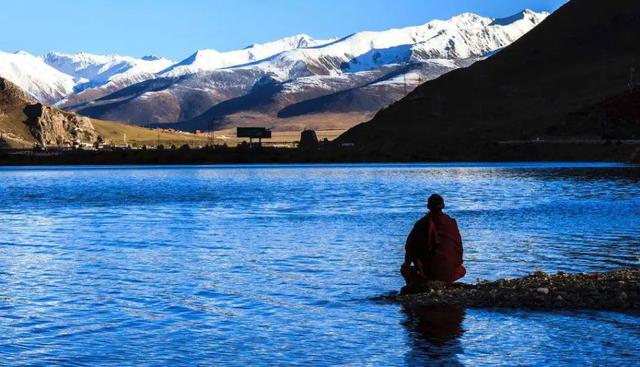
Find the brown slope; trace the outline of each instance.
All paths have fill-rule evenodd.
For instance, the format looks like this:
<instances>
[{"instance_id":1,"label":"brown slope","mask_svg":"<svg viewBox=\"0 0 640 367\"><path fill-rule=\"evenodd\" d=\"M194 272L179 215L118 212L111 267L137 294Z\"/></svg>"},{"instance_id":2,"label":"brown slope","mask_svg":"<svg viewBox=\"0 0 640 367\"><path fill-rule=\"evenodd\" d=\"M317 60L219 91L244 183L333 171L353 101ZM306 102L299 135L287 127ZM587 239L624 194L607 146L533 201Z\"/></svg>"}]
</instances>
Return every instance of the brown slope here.
<instances>
[{"instance_id":1,"label":"brown slope","mask_svg":"<svg viewBox=\"0 0 640 367\"><path fill-rule=\"evenodd\" d=\"M418 62L390 70L391 71L366 83L332 93L290 104L278 112L278 118L288 118L309 115L315 115L325 113L333 114L340 113L365 113L371 115L383 108L397 101L407 95L409 90L414 89L419 83L415 76L416 73L422 81L431 80L455 69L451 67L429 62ZM478 59L455 60L457 67L467 67Z\"/></svg>"},{"instance_id":2,"label":"brown slope","mask_svg":"<svg viewBox=\"0 0 640 367\"><path fill-rule=\"evenodd\" d=\"M76 141L83 143L92 144L101 136L104 141L122 144L125 133L129 144L156 144L159 139L161 143L180 144L195 142L203 143L206 137L198 137L188 134L162 132L105 121L91 119L72 113L64 112L52 107L41 104L27 96L25 92L12 83L0 77L0 148L31 148L35 143L45 146L50 146L70 144Z\"/></svg>"},{"instance_id":3,"label":"brown slope","mask_svg":"<svg viewBox=\"0 0 640 367\"><path fill-rule=\"evenodd\" d=\"M32 146L36 141L27 125L23 123L27 118L24 112L24 107L28 104L32 104L36 102L31 99L19 88L7 80L0 78L0 133L3 137L0 141L0 148L5 147L23 147Z\"/></svg>"},{"instance_id":4,"label":"brown slope","mask_svg":"<svg viewBox=\"0 0 640 367\"><path fill-rule=\"evenodd\" d=\"M379 112L372 121L354 127L339 138L339 142L352 142L360 146L388 152L401 151L425 157L437 157L441 155L465 159L474 159L468 153L489 142L513 139L530 139L564 130L570 115L605 98L623 93L628 87L631 68L640 64L640 0L573 0L564 6L533 30L516 42L488 60L479 62L468 68L451 72L436 80L425 83L401 101ZM586 127L579 132L579 136L600 136L601 130Z\"/></svg>"},{"instance_id":5,"label":"brown slope","mask_svg":"<svg viewBox=\"0 0 640 367\"><path fill-rule=\"evenodd\" d=\"M216 104L246 94L253 84L263 76L259 72L248 70L239 70L231 72L227 70L219 70L214 72L202 73L174 78L159 78L144 81L127 87L93 101L74 106L67 105L67 107L83 115L94 118L122 121L141 126L180 122L194 118L203 113Z\"/></svg>"},{"instance_id":6,"label":"brown slope","mask_svg":"<svg viewBox=\"0 0 640 367\"><path fill-rule=\"evenodd\" d=\"M327 77L319 79L317 83L310 83L304 79L281 82L268 77L263 78L245 95L227 100L213 106L203 114L193 119L172 124L158 124L149 126L170 127L185 131L216 129L223 129L240 126L268 126L281 131L306 128L319 129L336 129L345 130L371 118L377 111L405 96L407 91L417 86L416 74L423 80L433 79L451 70L452 66L444 66L437 63L423 62L405 66L387 66L374 71L356 74L346 74L340 77ZM455 61L458 67L469 66L475 59ZM402 76L410 73L409 77L404 79L404 85Z\"/></svg>"}]
</instances>

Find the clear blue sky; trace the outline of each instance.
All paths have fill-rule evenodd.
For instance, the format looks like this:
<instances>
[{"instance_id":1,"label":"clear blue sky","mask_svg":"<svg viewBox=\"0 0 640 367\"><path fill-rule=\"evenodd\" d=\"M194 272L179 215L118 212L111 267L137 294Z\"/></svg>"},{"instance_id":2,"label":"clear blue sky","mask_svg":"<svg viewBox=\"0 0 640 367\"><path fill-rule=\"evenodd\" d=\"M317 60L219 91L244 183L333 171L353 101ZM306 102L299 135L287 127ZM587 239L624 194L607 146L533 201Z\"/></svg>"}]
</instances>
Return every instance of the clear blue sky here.
<instances>
[{"instance_id":1,"label":"clear blue sky","mask_svg":"<svg viewBox=\"0 0 640 367\"><path fill-rule=\"evenodd\" d=\"M0 39L0 50L7 51L25 50L35 54L57 51L71 53L83 51L94 53L115 53L134 56L154 54L180 60L185 58L198 49L213 48L221 51L242 48L252 43L260 43L299 33L306 33L316 38L339 37L361 30L383 30L388 28L422 24L434 18L446 18L462 12L474 12L485 16L502 17L511 15L523 9L554 11L566 1L562 0L16 0L6 0L0 7L0 22L3 30Z\"/></svg>"}]
</instances>

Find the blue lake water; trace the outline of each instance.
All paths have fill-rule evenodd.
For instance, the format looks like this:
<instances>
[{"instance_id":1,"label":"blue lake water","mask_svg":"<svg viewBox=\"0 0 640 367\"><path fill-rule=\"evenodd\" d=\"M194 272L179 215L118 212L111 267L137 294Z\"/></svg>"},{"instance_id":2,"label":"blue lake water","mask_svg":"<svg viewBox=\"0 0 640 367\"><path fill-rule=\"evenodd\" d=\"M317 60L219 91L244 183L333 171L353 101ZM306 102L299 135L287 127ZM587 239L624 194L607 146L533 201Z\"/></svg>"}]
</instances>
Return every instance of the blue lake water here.
<instances>
[{"instance_id":1,"label":"blue lake water","mask_svg":"<svg viewBox=\"0 0 640 367\"><path fill-rule=\"evenodd\" d=\"M0 365L300 365L309 366L540 365L631 365L640 363L640 314L584 311L533 312L524 310L412 309L371 300L403 286L398 272L407 233L424 212L426 196L439 191L447 201L447 212L458 220L464 240L467 281L521 276L536 270L577 272L640 267L640 167L602 164L517 164L495 165L453 164L447 165L229 166L209 167L122 167L0 168Z\"/></svg>"}]
</instances>

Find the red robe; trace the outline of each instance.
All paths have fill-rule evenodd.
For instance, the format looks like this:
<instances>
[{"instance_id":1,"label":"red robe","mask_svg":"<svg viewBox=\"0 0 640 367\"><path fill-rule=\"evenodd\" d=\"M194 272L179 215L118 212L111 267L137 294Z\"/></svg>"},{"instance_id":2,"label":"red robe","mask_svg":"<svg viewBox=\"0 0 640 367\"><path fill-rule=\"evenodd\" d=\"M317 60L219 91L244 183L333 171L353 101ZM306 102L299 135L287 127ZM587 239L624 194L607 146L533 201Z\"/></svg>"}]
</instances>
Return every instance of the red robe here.
<instances>
[{"instance_id":1,"label":"red robe","mask_svg":"<svg viewBox=\"0 0 640 367\"><path fill-rule=\"evenodd\" d=\"M448 215L441 213L430 213L416 223L406 242L406 260L416 263L419 259L422 263L427 280L437 280L449 282L453 282L463 277L467 273L463 265L463 249L461 236L456 221Z\"/></svg>"}]
</instances>

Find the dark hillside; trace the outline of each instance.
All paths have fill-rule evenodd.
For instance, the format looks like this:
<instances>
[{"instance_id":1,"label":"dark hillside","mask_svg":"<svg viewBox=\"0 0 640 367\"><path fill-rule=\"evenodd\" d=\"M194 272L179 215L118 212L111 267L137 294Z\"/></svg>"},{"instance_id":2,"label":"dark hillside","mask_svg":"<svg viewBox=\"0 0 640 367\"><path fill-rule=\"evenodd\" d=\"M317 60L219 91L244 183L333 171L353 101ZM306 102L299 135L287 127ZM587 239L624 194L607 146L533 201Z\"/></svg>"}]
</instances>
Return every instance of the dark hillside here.
<instances>
[{"instance_id":1,"label":"dark hillside","mask_svg":"<svg viewBox=\"0 0 640 367\"><path fill-rule=\"evenodd\" d=\"M593 109L600 104L623 103L636 99L623 97L625 93L631 94L640 77L633 74L640 73L640 0L573 0L554 13L540 25L513 44L489 59L475 64L468 68L457 70L422 85L404 99L379 112L372 121L354 127L338 139L339 143L352 142L358 146L397 154L401 152L428 158L474 159L470 152L481 152L484 146L501 141L549 139L556 135L566 137L601 139L607 132L600 127L608 122L593 123ZM640 136L638 123L627 119L624 128L618 129L616 138L630 138ZM610 112L601 114L606 117L616 115ZM627 111L634 107L620 106Z\"/></svg>"}]
</instances>

